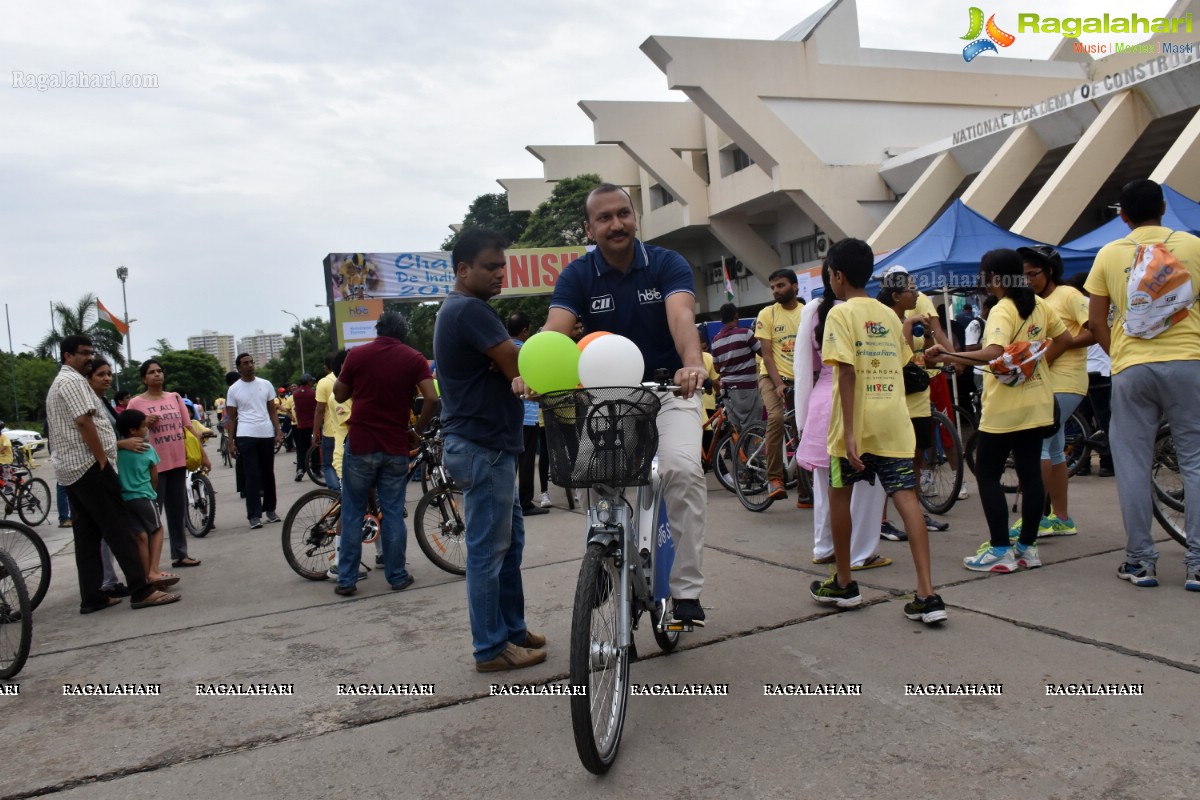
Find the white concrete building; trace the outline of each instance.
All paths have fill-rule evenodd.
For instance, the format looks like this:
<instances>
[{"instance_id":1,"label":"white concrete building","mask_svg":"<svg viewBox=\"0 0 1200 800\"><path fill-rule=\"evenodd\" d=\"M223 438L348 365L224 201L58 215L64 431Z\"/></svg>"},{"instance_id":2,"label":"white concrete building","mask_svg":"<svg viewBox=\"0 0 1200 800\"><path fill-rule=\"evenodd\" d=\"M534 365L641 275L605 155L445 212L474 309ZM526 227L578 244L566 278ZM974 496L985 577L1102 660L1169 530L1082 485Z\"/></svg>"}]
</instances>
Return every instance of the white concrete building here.
<instances>
[{"instance_id":1,"label":"white concrete building","mask_svg":"<svg viewBox=\"0 0 1200 800\"><path fill-rule=\"evenodd\" d=\"M629 189L640 209L643 239L680 251L699 271L700 312L713 311L726 297L718 274L722 257L735 259L740 268L738 303L743 307L770 301L765 277L777 267L815 267L831 241L850 236L866 239L881 253L913 239L955 198L1014 232L1056 244L1106 222L1120 185L1147 176L1200 198L1200 33L1154 34L1146 41L1181 53L1122 53L1095 60L1064 37L1048 61L985 56L967 63L961 55L861 48L855 0L834 0L775 41L651 36L640 48L659 67L684 102L579 102L594 124L594 144L529 145L528 150L542 162L542 178L501 179L513 210L537 208L557 180L589 172ZM1200 0L1178 0L1169 16L1200 15Z\"/></svg>"},{"instance_id":2,"label":"white concrete building","mask_svg":"<svg viewBox=\"0 0 1200 800\"><path fill-rule=\"evenodd\" d=\"M222 334L214 330L203 330L199 336L188 336L188 349L206 352L215 357L225 371L234 370L234 359L236 354L234 348L234 336L227 334Z\"/></svg>"},{"instance_id":3,"label":"white concrete building","mask_svg":"<svg viewBox=\"0 0 1200 800\"><path fill-rule=\"evenodd\" d=\"M279 333L265 333L260 329L253 334L240 339L238 343L238 353L248 353L254 357L256 366L260 368L270 360L279 356L283 348L283 335Z\"/></svg>"}]
</instances>

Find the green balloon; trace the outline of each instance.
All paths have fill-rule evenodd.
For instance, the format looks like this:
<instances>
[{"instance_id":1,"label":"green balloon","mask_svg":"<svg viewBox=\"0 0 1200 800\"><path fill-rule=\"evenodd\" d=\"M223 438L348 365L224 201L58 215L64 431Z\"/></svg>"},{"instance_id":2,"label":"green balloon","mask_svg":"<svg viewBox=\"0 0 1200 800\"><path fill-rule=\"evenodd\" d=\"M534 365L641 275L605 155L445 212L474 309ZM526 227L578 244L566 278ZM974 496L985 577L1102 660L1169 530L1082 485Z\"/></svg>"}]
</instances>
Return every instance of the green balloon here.
<instances>
[{"instance_id":1,"label":"green balloon","mask_svg":"<svg viewBox=\"0 0 1200 800\"><path fill-rule=\"evenodd\" d=\"M520 347L518 365L521 376L532 390L540 394L576 388L579 384L578 364L580 355L577 345L567 336L558 332L544 331L532 336Z\"/></svg>"}]
</instances>

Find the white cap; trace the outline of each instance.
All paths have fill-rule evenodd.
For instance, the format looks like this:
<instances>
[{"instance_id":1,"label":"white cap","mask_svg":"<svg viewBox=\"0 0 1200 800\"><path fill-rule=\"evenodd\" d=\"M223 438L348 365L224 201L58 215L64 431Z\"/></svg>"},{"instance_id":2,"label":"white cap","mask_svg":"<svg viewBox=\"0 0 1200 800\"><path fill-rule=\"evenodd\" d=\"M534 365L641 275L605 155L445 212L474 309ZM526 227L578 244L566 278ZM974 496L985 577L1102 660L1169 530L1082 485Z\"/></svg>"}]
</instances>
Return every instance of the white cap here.
<instances>
[{"instance_id":1,"label":"white cap","mask_svg":"<svg viewBox=\"0 0 1200 800\"><path fill-rule=\"evenodd\" d=\"M897 273L910 274L906 267L899 265L893 265L885 270L882 276L885 278Z\"/></svg>"}]
</instances>

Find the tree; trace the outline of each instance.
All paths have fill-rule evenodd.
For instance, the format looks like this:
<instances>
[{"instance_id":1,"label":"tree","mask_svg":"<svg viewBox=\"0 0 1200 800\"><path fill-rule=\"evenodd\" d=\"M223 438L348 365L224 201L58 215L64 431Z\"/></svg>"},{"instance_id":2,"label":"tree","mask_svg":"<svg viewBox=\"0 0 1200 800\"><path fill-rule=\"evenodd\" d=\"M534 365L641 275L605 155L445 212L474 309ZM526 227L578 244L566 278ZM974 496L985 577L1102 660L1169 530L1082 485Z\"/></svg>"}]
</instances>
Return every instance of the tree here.
<instances>
[{"instance_id":1,"label":"tree","mask_svg":"<svg viewBox=\"0 0 1200 800\"><path fill-rule=\"evenodd\" d=\"M151 352L159 356L164 355L174 350L169 341L165 338L159 338L151 349Z\"/></svg>"},{"instance_id":2,"label":"tree","mask_svg":"<svg viewBox=\"0 0 1200 800\"><path fill-rule=\"evenodd\" d=\"M52 317L56 325L37 345L35 355L57 361L60 355L59 347L63 339L71 335L84 335L91 338L95 352L106 356L119 367L126 366L126 359L122 350L124 341L121 335L110 329L98 326L95 295L89 293L82 296L73 307L61 302L52 304Z\"/></svg>"},{"instance_id":3,"label":"tree","mask_svg":"<svg viewBox=\"0 0 1200 800\"><path fill-rule=\"evenodd\" d=\"M330 348L331 328L328 320L314 317L302 321L304 361L302 370L299 345L297 337L297 326L293 325L278 356L262 367L262 376L278 387L298 382L301 375L305 371L317 377L324 375L323 360Z\"/></svg>"},{"instance_id":4,"label":"tree","mask_svg":"<svg viewBox=\"0 0 1200 800\"><path fill-rule=\"evenodd\" d=\"M530 211L509 211L506 192L479 195L471 204L467 213L463 220L462 227L480 226L494 230L504 235L508 242L513 243L520 238L530 218ZM451 251L461 235L456 231L442 243L442 250Z\"/></svg>"},{"instance_id":5,"label":"tree","mask_svg":"<svg viewBox=\"0 0 1200 800\"><path fill-rule=\"evenodd\" d=\"M50 385L58 371L59 363L49 359L36 358L24 353L16 356L6 353L0 353L0 418L6 421L7 427L14 428L24 427L44 418L45 399ZM18 406L14 407L14 373L15 371L16 401Z\"/></svg>"},{"instance_id":6,"label":"tree","mask_svg":"<svg viewBox=\"0 0 1200 800\"><path fill-rule=\"evenodd\" d=\"M516 246L532 248L539 247L556 247L585 244L588 240L583 225L583 212L586 196L602 181L597 174L586 174L558 181L553 190L549 199L540 205L531 216Z\"/></svg>"},{"instance_id":7,"label":"tree","mask_svg":"<svg viewBox=\"0 0 1200 800\"><path fill-rule=\"evenodd\" d=\"M397 303L386 306L390 310L396 310L404 316L408 324L407 344L423 354L428 359L433 359L433 328L437 312L440 307L440 303L405 304Z\"/></svg>"}]
</instances>

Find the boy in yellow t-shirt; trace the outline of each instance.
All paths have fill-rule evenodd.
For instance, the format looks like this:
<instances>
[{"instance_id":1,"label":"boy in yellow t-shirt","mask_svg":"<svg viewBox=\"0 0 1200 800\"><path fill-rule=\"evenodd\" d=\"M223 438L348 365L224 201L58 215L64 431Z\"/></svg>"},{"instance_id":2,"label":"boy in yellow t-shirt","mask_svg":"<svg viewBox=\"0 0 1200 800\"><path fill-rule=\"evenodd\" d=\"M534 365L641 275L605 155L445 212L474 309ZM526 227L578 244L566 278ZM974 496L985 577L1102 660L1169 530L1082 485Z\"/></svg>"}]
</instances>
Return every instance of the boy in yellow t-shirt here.
<instances>
[{"instance_id":1,"label":"boy in yellow t-shirt","mask_svg":"<svg viewBox=\"0 0 1200 800\"><path fill-rule=\"evenodd\" d=\"M816 602L850 609L863 604L857 585L851 578L850 543L852 524L850 502L854 483L879 480L903 518L918 581L914 600L904 606L905 617L932 625L948 618L943 600L933 591L927 530L917 496L913 459L916 438L907 412L902 368L912 357L894 312L866 294L865 287L870 279L874 260L870 246L858 239L844 239L831 248L828 258L833 290L845 303L829 311L821 353L824 362L834 367L835 392L828 437L830 460L830 500L836 572L826 582L814 581L809 592Z\"/></svg>"}]
</instances>

